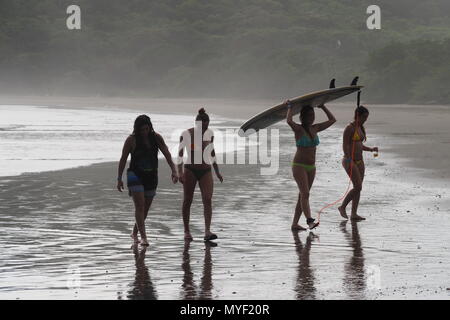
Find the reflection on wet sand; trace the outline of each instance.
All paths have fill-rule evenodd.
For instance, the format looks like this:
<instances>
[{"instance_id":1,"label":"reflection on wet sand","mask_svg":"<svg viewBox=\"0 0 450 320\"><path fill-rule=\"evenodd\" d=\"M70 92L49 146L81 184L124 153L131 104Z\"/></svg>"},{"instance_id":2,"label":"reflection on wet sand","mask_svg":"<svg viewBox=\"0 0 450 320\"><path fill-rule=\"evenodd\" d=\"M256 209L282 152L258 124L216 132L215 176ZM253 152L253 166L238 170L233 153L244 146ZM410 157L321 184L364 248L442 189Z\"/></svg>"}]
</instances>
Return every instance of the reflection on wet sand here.
<instances>
[{"instance_id":1,"label":"reflection on wet sand","mask_svg":"<svg viewBox=\"0 0 450 320\"><path fill-rule=\"evenodd\" d=\"M127 298L131 300L157 300L157 293L155 289L151 280L150 275L148 268L145 264L145 254L148 247L140 247L137 245L133 245L133 251L135 260L135 264L136 268L135 278L128 293Z\"/></svg>"},{"instance_id":2,"label":"reflection on wet sand","mask_svg":"<svg viewBox=\"0 0 450 320\"><path fill-rule=\"evenodd\" d=\"M217 244L213 242L205 242L205 248L203 268L199 293L195 283L194 278L194 274L192 271L190 261L190 255L189 251L190 247L190 241L186 241L184 246L182 268L184 273L183 278L182 288L181 295L181 299L186 300L191 300L198 299L205 300L212 299L212 266L211 247L217 246Z\"/></svg>"},{"instance_id":3,"label":"reflection on wet sand","mask_svg":"<svg viewBox=\"0 0 450 320\"><path fill-rule=\"evenodd\" d=\"M352 228L349 222L339 227L338 216L324 216L324 222L318 231L325 237L320 244L305 233L299 233L301 241L294 242L286 232L291 219L290 214L278 214L293 211L292 197L296 191L289 164L292 150L291 134L284 124L280 129L280 169L277 176L260 176L260 166L236 165L222 165L223 175L229 177L226 184L217 184L215 227L226 235L219 248L205 250L203 242L192 242L190 249L184 247L178 203L182 201L182 190L172 185L169 167L160 162L160 196L148 224L153 244L147 251L145 268L143 256L137 253L135 262L129 249L129 231L133 221L133 205L126 195L112 190L111 172L117 169L117 162L61 171L47 172L0 179L0 244L1 250L0 273L0 299L110 299L117 298L200 299L270 299L421 298L449 298L448 284L450 259L449 238L450 219L444 219L445 211L426 207L416 202L449 194L436 182L435 187L424 187L426 181L419 180L382 184L382 177L406 177L411 168L399 166L395 157L375 160L366 157L371 173L365 178L367 191L364 209L370 222L362 222ZM338 198L347 177L335 155L340 152L334 141L341 138L342 130L332 128L323 133L323 147L317 151L322 174L317 177L315 204L326 204ZM81 291L67 290L66 270L73 265L81 267ZM193 217L193 229L200 234L204 224L201 214ZM422 231L425 217L434 228L432 233ZM385 227L386 219L396 227L396 233ZM195 210L202 210L201 199L197 199ZM234 122L222 122L224 128L235 126ZM374 277L382 271L383 279Z\"/></svg>"},{"instance_id":4,"label":"reflection on wet sand","mask_svg":"<svg viewBox=\"0 0 450 320\"><path fill-rule=\"evenodd\" d=\"M308 235L306 240L306 244L304 247L300 239L298 232L293 232L293 235L296 248L297 255L299 260L297 280L295 290L296 294L297 292L296 299L298 300L311 299L315 299L316 289L314 283L315 278L312 270L310 266L310 253L312 241L317 237L310 231Z\"/></svg>"},{"instance_id":5,"label":"reflection on wet sand","mask_svg":"<svg viewBox=\"0 0 450 320\"><path fill-rule=\"evenodd\" d=\"M365 294L366 286L365 273L364 258L361 240L358 228L358 222L354 221L351 221L352 230L351 234L347 231L346 226L348 221L341 221L340 227L349 245L354 250L349 262L346 263L344 267L345 271L343 287L346 292L349 296L349 298L356 299L365 299Z\"/></svg>"}]
</instances>

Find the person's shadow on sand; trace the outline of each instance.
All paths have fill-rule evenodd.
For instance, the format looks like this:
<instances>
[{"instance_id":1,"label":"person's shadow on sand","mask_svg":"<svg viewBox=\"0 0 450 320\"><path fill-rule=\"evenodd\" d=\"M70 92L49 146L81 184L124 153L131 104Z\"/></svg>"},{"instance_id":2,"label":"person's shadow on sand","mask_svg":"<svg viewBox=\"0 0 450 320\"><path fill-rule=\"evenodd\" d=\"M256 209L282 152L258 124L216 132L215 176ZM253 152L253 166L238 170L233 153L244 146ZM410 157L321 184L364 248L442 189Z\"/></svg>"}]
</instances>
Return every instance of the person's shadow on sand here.
<instances>
[{"instance_id":1,"label":"person's shadow on sand","mask_svg":"<svg viewBox=\"0 0 450 320\"><path fill-rule=\"evenodd\" d=\"M139 245L133 245L133 251L135 260L135 264L136 268L135 278L128 293L127 298L131 300L157 300L157 294L153 284L151 280L150 275L148 268L145 264L145 254L148 247L143 247L139 248Z\"/></svg>"},{"instance_id":2,"label":"person's shadow on sand","mask_svg":"<svg viewBox=\"0 0 450 320\"><path fill-rule=\"evenodd\" d=\"M217 244L213 242L205 242L205 251L204 256L203 271L200 286L200 290L195 283L194 278L194 274L192 271L190 263L190 255L189 251L190 247L190 241L186 241L184 246L182 268L184 273L182 286L181 299L186 300L195 300L193 299L207 300L212 299L211 292L213 287L212 280L212 266L211 247L217 246Z\"/></svg>"},{"instance_id":3,"label":"person's shadow on sand","mask_svg":"<svg viewBox=\"0 0 450 320\"><path fill-rule=\"evenodd\" d=\"M344 267L345 271L343 287L344 289L352 299L363 299L366 288L364 257L360 235L358 229L358 223L355 221L351 221L352 230L350 234L346 227L348 221L342 221L340 224L341 231L343 232L348 244L352 247L353 251L350 261L346 263Z\"/></svg>"},{"instance_id":4,"label":"person's shadow on sand","mask_svg":"<svg viewBox=\"0 0 450 320\"><path fill-rule=\"evenodd\" d=\"M299 261L297 272L297 280L296 285L294 290L297 294L296 295L296 300L315 299L316 289L314 285L315 278L312 270L310 266L310 253L311 247L313 240L318 237L311 232L310 231L307 237L305 246L303 245L299 237L299 233L294 231L293 234L296 250Z\"/></svg>"}]
</instances>

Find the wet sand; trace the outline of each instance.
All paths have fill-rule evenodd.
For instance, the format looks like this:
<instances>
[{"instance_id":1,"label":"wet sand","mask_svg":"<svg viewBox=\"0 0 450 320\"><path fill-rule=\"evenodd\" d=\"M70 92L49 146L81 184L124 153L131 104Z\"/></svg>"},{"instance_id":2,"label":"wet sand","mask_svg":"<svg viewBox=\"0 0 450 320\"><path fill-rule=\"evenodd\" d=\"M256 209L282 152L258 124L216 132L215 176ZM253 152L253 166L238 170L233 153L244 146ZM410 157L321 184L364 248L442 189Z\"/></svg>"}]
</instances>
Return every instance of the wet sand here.
<instances>
[{"instance_id":1,"label":"wet sand","mask_svg":"<svg viewBox=\"0 0 450 320\"><path fill-rule=\"evenodd\" d=\"M201 201L197 190L191 216L194 241L188 246L184 244L180 209L182 197L181 185L171 185L167 164L160 162L160 184L147 224L151 244L148 249L132 249L129 236L133 223L133 205L127 194L115 191L116 163L107 163L60 171L0 178L0 245L2 249L0 267L0 298L7 299L374 299L450 299L450 291L449 208L447 201L449 188L446 177L445 167L435 155L445 156L448 149L440 147L435 150L431 146L444 146L448 135L441 126L449 114L448 109L433 109L432 113L440 119L417 120L417 127L408 126L403 117L417 118L411 109L421 114L424 109L416 107L403 111L402 107L381 106L372 112L368 126L369 145L380 145L380 156L377 160L366 154L367 173L360 205L360 214L367 217L367 221L356 223L342 221L335 207L322 213L321 226L313 232L291 233L290 225L298 193L289 166L295 147L291 133L282 125L277 126L281 131L280 171L274 176L261 176L258 165L221 165L225 183L215 183L213 230L220 236L216 246L205 245L202 240L203 220ZM340 165L340 146L335 146L342 132L343 119L350 117L352 107L341 105L338 125L321 135L321 144L318 150L317 176L311 194L311 206L314 213L323 206L338 199L345 191L348 181ZM414 149L421 150L414 161L402 156ZM391 112L404 120L391 128L394 121ZM427 169L421 167L423 159L429 159ZM237 126L240 122L230 121L229 126ZM421 146L423 140L431 145Z\"/></svg>"}]
</instances>

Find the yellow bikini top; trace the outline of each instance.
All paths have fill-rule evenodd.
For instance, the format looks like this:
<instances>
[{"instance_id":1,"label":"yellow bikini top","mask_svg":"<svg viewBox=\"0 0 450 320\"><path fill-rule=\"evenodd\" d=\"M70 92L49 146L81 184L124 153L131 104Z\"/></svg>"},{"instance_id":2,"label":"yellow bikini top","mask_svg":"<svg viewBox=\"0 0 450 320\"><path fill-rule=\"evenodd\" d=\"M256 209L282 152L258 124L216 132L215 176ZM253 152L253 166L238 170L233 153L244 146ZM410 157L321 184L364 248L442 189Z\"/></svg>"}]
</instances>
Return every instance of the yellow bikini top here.
<instances>
[{"instance_id":1,"label":"yellow bikini top","mask_svg":"<svg viewBox=\"0 0 450 320\"><path fill-rule=\"evenodd\" d=\"M362 140L358 133L358 128L355 127L355 131L353 136L352 139L354 141L360 141Z\"/></svg>"}]
</instances>

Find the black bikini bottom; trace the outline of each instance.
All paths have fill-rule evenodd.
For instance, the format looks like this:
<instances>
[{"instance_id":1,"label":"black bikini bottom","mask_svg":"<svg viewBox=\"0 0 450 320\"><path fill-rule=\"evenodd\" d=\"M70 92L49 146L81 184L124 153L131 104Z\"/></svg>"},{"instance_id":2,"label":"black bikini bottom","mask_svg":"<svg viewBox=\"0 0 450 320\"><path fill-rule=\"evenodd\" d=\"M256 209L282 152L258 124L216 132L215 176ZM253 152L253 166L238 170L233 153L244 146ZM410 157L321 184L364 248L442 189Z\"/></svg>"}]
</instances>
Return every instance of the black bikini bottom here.
<instances>
[{"instance_id":1,"label":"black bikini bottom","mask_svg":"<svg viewBox=\"0 0 450 320\"><path fill-rule=\"evenodd\" d=\"M207 168L196 168L192 166L189 165L185 165L184 167L185 169L189 169L194 175L198 181L206 174L209 172L211 172L211 167Z\"/></svg>"}]
</instances>

